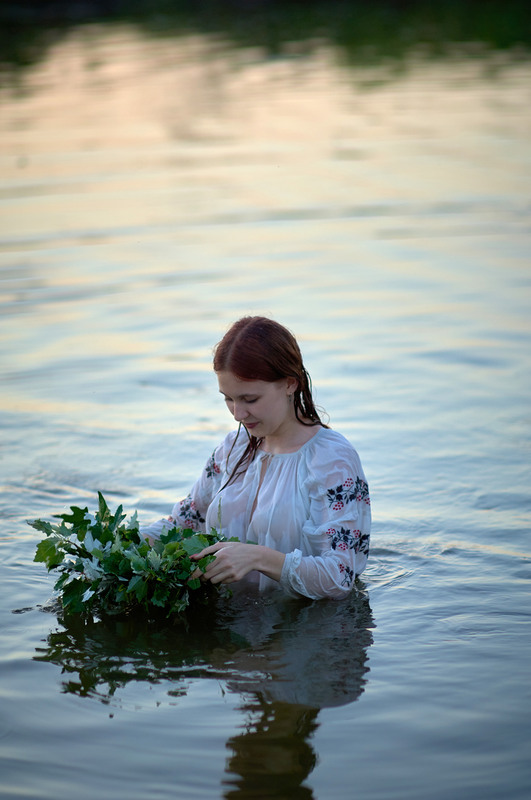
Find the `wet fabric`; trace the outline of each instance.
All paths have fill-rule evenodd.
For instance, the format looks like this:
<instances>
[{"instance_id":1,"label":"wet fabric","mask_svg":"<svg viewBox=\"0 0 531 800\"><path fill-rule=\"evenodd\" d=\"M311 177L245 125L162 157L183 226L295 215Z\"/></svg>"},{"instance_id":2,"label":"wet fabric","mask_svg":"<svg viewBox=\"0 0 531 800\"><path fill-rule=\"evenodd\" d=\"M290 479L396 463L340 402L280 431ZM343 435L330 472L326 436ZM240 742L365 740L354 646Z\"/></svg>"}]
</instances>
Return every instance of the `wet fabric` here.
<instances>
[{"instance_id":1,"label":"wet fabric","mask_svg":"<svg viewBox=\"0 0 531 800\"><path fill-rule=\"evenodd\" d=\"M237 537L240 541L264 545L286 554L280 584L288 594L316 599L325 597L340 598L348 595L356 578L366 566L369 550L371 511L368 485L357 452L343 435L330 429L318 428L314 436L294 453L273 454L260 450L245 471L228 481L248 443L245 431L230 433L212 454L188 496L174 505L171 516L142 529L143 534L156 538L174 525L207 531L214 528L228 538ZM258 582L261 588L267 588L276 582L254 571L244 581Z\"/></svg>"}]
</instances>

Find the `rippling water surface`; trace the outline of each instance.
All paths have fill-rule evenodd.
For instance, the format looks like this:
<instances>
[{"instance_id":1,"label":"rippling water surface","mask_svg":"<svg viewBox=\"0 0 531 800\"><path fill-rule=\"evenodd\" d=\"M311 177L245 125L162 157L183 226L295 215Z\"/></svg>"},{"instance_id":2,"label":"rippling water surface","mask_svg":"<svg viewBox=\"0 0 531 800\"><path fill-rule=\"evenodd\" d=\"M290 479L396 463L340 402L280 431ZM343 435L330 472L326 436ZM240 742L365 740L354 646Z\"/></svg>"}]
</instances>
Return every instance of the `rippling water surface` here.
<instances>
[{"instance_id":1,"label":"rippling water surface","mask_svg":"<svg viewBox=\"0 0 531 800\"><path fill-rule=\"evenodd\" d=\"M428 61L413 57L398 74L387 66L346 70L324 44L305 55L266 60L259 50L228 51L208 37L150 40L127 26L75 29L1 96L2 229L0 242L2 493L0 695L1 797L83 798L312 798L316 800L528 797L531 786L529 761L530 565L530 176L531 66L496 55ZM50 603L54 578L32 561L39 535L24 521L61 512L71 504L95 505L96 491L150 521L185 493L212 449L231 426L210 369L211 349L231 321L245 313L265 313L288 325L299 338L320 404L359 451L373 492L373 548L362 591L345 604L305 603L258 598L219 606L215 618L194 617L189 630L128 621L65 624Z\"/></svg>"}]
</instances>

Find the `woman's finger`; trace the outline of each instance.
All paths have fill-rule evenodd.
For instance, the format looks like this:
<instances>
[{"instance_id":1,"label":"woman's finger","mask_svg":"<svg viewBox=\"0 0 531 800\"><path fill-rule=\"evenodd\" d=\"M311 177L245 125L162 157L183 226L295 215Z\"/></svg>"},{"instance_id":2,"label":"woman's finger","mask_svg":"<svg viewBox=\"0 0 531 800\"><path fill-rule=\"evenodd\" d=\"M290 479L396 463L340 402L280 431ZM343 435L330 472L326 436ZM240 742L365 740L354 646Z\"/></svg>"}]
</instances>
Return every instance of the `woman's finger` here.
<instances>
[{"instance_id":1,"label":"woman's finger","mask_svg":"<svg viewBox=\"0 0 531 800\"><path fill-rule=\"evenodd\" d=\"M195 561L199 560L207 555L209 555L216 552L225 546L226 543L222 542L219 542L215 544L208 546L198 553L190 555L190 559Z\"/></svg>"}]
</instances>

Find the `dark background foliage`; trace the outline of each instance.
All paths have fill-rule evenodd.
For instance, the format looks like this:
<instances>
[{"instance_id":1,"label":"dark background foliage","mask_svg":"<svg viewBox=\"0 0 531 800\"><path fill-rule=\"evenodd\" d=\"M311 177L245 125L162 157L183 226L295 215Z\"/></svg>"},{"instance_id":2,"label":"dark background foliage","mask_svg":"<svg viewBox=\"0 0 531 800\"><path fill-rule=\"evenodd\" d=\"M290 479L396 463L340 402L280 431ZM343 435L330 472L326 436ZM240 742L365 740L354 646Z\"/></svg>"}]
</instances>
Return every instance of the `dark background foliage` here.
<instances>
[{"instance_id":1,"label":"dark background foliage","mask_svg":"<svg viewBox=\"0 0 531 800\"><path fill-rule=\"evenodd\" d=\"M429 53L440 56L451 46L476 47L480 45L490 49L509 50L515 55L526 56L531 45L531 7L528 0L390 0L212 0L16 0L5 0L0 9L0 50L3 67L16 68L38 61L50 46L75 25L99 22L125 22L137 24L154 35L176 35L186 33L208 33L218 35L233 44L263 46L269 55L281 54L286 44L298 43L302 49L311 47L314 40L326 38L340 47L348 60L354 63L372 58L399 57L420 44Z\"/></svg>"}]
</instances>

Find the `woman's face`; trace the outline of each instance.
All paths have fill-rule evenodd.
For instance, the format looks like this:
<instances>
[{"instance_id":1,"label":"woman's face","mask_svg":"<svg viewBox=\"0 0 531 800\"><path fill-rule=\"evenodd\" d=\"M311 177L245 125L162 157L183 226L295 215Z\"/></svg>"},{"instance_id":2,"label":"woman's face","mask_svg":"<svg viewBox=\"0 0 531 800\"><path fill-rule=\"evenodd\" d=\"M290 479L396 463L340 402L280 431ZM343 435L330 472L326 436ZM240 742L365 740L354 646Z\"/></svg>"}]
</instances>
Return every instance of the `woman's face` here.
<instances>
[{"instance_id":1,"label":"woman's face","mask_svg":"<svg viewBox=\"0 0 531 800\"><path fill-rule=\"evenodd\" d=\"M258 438L265 437L279 437L290 427L295 419L292 402L290 397L297 385L296 380L291 378L287 378L272 382L257 380L242 380L230 372L221 371L217 373L219 388L231 413L237 422L244 424L250 434Z\"/></svg>"}]
</instances>

